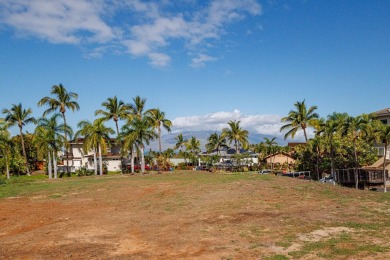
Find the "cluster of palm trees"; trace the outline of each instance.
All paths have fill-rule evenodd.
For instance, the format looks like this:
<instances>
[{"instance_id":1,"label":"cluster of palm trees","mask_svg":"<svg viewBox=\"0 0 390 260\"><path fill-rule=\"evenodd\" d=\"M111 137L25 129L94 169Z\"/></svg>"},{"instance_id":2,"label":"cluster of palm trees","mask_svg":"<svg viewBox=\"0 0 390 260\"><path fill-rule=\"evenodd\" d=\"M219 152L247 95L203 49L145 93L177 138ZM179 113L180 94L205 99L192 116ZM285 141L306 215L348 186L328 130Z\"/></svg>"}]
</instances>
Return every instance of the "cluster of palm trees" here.
<instances>
[{"instance_id":1,"label":"cluster of palm trees","mask_svg":"<svg viewBox=\"0 0 390 260\"><path fill-rule=\"evenodd\" d=\"M145 172L144 152L145 146L158 137L159 143L159 149L161 153L161 129L171 130L172 125L171 121L165 118L165 113L157 108L145 110L146 99L137 96L133 99L133 103L127 104L115 96L106 100L102 104L103 109L96 110L95 116L100 116L92 122L84 120L77 125L79 129L75 134L67 123L66 116L67 110L76 111L80 108L77 102L77 93L67 91L62 84L52 86L51 96L47 96L38 101L38 106L47 106L41 118L37 119L33 118L31 108L24 109L21 103L12 105L11 109L3 109L4 119L0 119L0 152L6 158L7 170L7 176L9 176L8 164L11 159L10 147L11 147L9 127L18 125L20 132L21 144L24 160L24 172L30 176L30 170L25 147L23 127L31 123L36 124L33 142L39 152L46 158L49 178L53 178L52 172L54 168L54 178L57 178L57 159L59 151L65 151L68 175L70 175L69 168L69 158L72 154L70 148L72 142L78 138L83 138L83 148L87 152L92 150L94 155L95 174L97 174L97 155L99 155L99 173L102 174L102 156L111 142L110 135L116 134L113 129L103 124L112 119L115 123L117 137L114 141L121 143L122 150L120 154L125 155L131 153L133 160L137 151L141 157L141 171ZM124 120L124 125L119 129L118 120ZM58 123L61 116L64 123Z\"/></svg>"},{"instance_id":2,"label":"cluster of palm trees","mask_svg":"<svg viewBox=\"0 0 390 260\"><path fill-rule=\"evenodd\" d=\"M132 99L132 103L126 103L115 96L109 98L101 104L102 108L95 111L96 119L92 122L85 120L78 123L78 129L75 133L67 123L66 112L79 110L78 97L76 93L67 91L61 84L52 87L50 96L45 97L38 101L38 106L47 106L41 118L34 119L31 108L23 108L22 103L14 105L9 109L3 109L4 119L0 119L0 154L5 158L7 175L9 176L9 164L16 153L14 143L10 141L9 127L17 125L19 129L24 171L30 175L29 164L26 153L23 129L26 125L33 123L37 125L33 135L33 144L46 159L50 178L57 176L57 158L60 151L65 152L67 167L69 160L72 141L83 138L84 151L93 151L94 159L95 174L102 174L102 155L113 141L121 145L121 158L122 163L125 156L131 155L132 172L134 169L134 160L137 153L141 159L141 172L145 172L145 147L153 140L158 139L159 155L163 154L161 140L162 130L171 131L172 122L165 117L165 113L158 108L146 109L146 99L138 96ZM336 168L352 167L356 169L361 165L368 163L376 158L372 150L372 142L385 143L386 148L390 142L390 126L385 125L370 115L365 114L354 117L344 113L335 113L328 115L326 119L320 118L316 111L318 106L312 106L308 108L304 100L294 104L295 109L290 111L287 116L280 120L285 123L279 130L285 133L285 138L294 138L301 130L307 144L295 151L295 157L302 168L310 169L314 168L317 173L329 169L332 174ZM242 149L248 149L268 155L283 149L277 145L274 138L265 138L263 143L249 145L248 138L249 132L242 128L239 121L231 120L221 133L212 133L209 137L205 146L208 152L215 151L219 155L221 150L233 145L238 155ZM195 163L201 148L200 140L193 136L189 139L185 139L180 133L176 138L175 149L179 150L179 154ZM106 122L112 120L115 124L115 129L105 126ZM313 128L313 134L308 134L307 128ZM119 126L119 121L123 121L122 127ZM116 133L116 138L109 138ZM63 122L58 123L61 117ZM99 166L97 162L99 155ZM285 152L289 152L286 147Z\"/></svg>"},{"instance_id":3,"label":"cluster of palm trees","mask_svg":"<svg viewBox=\"0 0 390 260\"><path fill-rule=\"evenodd\" d=\"M390 142L390 126L384 124L380 121L375 119L375 116L371 114L363 114L355 117L351 116L346 113L335 113L328 115L326 119L322 118L315 112L317 106L306 107L305 101L294 103L296 109L289 112L288 116L282 118L282 122L288 122L280 130L282 131L287 130L285 137L294 137L298 130L302 130L307 144L302 150L298 150L301 160L307 164L311 160L304 156L310 152L315 158L315 164L316 172L319 173L321 167L328 168L327 162L330 162L330 172L334 174L337 164L337 168L355 168L356 189L358 186L358 177L357 179L358 167L364 165L368 165L376 159L376 152L373 148L374 142L379 143L384 143L385 147L385 153L384 158L386 158L386 148ZM306 129L311 126L314 130L314 137L308 140ZM385 179L385 170L386 164L384 161L383 166L383 175Z\"/></svg>"}]
</instances>

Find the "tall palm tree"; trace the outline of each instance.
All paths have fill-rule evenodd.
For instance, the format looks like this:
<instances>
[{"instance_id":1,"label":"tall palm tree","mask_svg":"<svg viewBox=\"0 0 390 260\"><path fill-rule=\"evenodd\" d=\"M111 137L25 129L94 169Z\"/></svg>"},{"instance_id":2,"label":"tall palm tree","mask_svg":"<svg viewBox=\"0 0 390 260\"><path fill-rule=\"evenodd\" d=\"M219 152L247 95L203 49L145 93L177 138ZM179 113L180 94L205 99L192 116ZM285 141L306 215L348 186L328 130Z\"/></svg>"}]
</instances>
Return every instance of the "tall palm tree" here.
<instances>
[{"instance_id":1,"label":"tall palm tree","mask_svg":"<svg viewBox=\"0 0 390 260\"><path fill-rule=\"evenodd\" d=\"M340 130L344 124L346 119L348 118L348 114L344 113L338 113L334 112L333 114L329 115L328 116L326 121L322 119L317 120L317 125L315 126L316 130L316 135L318 136L320 135L324 137L329 145L329 151L331 159L331 174L334 174L335 170L335 166L334 163L335 159L334 144L334 135L338 132L340 132Z\"/></svg>"},{"instance_id":2,"label":"tall palm tree","mask_svg":"<svg viewBox=\"0 0 390 260\"><path fill-rule=\"evenodd\" d=\"M383 125L380 130L380 134L379 136L382 141L384 144L384 154L383 169L384 187L384 192L387 192L386 185L386 165L387 149L390 143L390 125Z\"/></svg>"},{"instance_id":3,"label":"tall palm tree","mask_svg":"<svg viewBox=\"0 0 390 260\"><path fill-rule=\"evenodd\" d=\"M356 189L358 189L359 180L358 179L358 168L359 166L357 152L357 141L359 137L360 136L365 133L365 129L369 119L368 115L361 115L356 117L350 116L349 115L346 119L342 127L342 132L343 136L350 136L352 140L354 152L355 166L355 173Z\"/></svg>"},{"instance_id":4,"label":"tall palm tree","mask_svg":"<svg viewBox=\"0 0 390 260\"><path fill-rule=\"evenodd\" d=\"M271 139L270 139L266 137L264 138L265 142L266 147L267 145L268 150L268 154L271 155L275 152L274 149L274 148L277 144L276 140L275 142L276 137L274 137ZM270 160L271 158L271 170L273 170L273 161L271 156Z\"/></svg>"},{"instance_id":5,"label":"tall palm tree","mask_svg":"<svg viewBox=\"0 0 390 260\"><path fill-rule=\"evenodd\" d=\"M86 153L92 149L94 154L94 162L95 176L97 174L96 154L98 150L99 158L99 174L102 176L103 172L102 153L106 153L107 146L110 142L110 134L114 134L116 132L111 128L105 126L102 120L97 119L92 123L86 120L78 123L78 127L80 130L76 133L76 137L79 136L84 136L84 144L83 148Z\"/></svg>"},{"instance_id":6,"label":"tall palm tree","mask_svg":"<svg viewBox=\"0 0 390 260\"><path fill-rule=\"evenodd\" d=\"M25 159L25 163L26 171L27 175L30 176L30 172L29 170L27 157L26 153L24 140L23 133L23 126L24 126L30 123L35 123L35 118L30 116L32 113L32 111L29 107L27 110L23 108L21 102L17 105L13 104L11 108L12 109L3 109L2 113L6 115L5 120L8 124L9 126L13 126L17 125L19 127L21 139L23 155Z\"/></svg>"},{"instance_id":7,"label":"tall palm tree","mask_svg":"<svg viewBox=\"0 0 390 260\"><path fill-rule=\"evenodd\" d=\"M63 118L64 122L64 128L68 127L65 114L67 109L74 111L80 109L79 104L77 102L78 94L73 92L68 92L62 84L58 85L54 85L51 90L51 94L55 96L54 98L47 96L43 98L38 102L38 106L48 105L50 107L44 112L43 116L56 111L60 112ZM70 176L69 163L68 138L68 136L64 132L65 142L66 153L67 165L67 170L68 176Z\"/></svg>"},{"instance_id":8,"label":"tall palm tree","mask_svg":"<svg viewBox=\"0 0 390 260\"><path fill-rule=\"evenodd\" d=\"M232 120L228 122L229 128L224 128L222 131L222 137L227 139L230 143L234 142L234 146L236 150L236 153L239 154L240 152L240 148L242 148L246 149L249 144L248 141L248 131L241 128L240 125L240 121L232 121Z\"/></svg>"},{"instance_id":9,"label":"tall palm tree","mask_svg":"<svg viewBox=\"0 0 390 260\"><path fill-rule=\"evenodd\" d=\"M315 121L319 118L318 114L314 111L317 109L317 106L312 106L308 109L306 108L305 99L301 102L296 102L294 105L296 109L289 112L288 116L281 119L282 122L289 122L280 128L280 131L288 130L284 137L285 139L290 136L294 138L298 130L303 130L306 143L308 139L306 131L307 127L315 125Z\"/></svg>"},{"instance_id":10,"label":"tall palm tree","mask_svg":"<svg viewBox=\"0 0 390 260\"><path fill-rule=\"evenodd\" d=\"M161 126L169 132L171 131L172 123L170 120L165 118L165 113L161 111L157 108L158 109L152 109L150 113L152 123L154 128L157 129L158 138L159 146L159 153L161 154L162 149L161 140Z\"/></svg>"},{"instance_id":11,"label":"tall palm tree","mask_svg":"<svg viewBox=\"0 0 390 260\"><path fill-rule=\"evenodd\" d=\"M122 131L125 135L124 139L125 143L130 142L135 143L137 147L139 147L141 158L141 173L143 174L145 171L145 154L144 156L145 145L149 145L151 140L153 140L158 137L153 127L149 118L145 117L141 118L137 116L130 120L122 127Z\"/></svg>"},{"instance_id":12,"label":"tall palm tree","mask_svg":"<svg viewBox=\"0 0 390 260\"><path fill-rule=\"evenodd\" d=\"M60 149L65 142L65 135L71 136L73 133L71 127L67 126L58 123L58 119L62 114L56 113L49 118L43 117L37 120L38 125L35 131L35 139L36 143L42 147L42 145L47 147L45 147L48 153L48 162L51 163L51 159L53 159L54 173L54 178L57 178L57 164L56 159L58 150ZM50 158L50 151L52 154L52 158ZM49 173L49 179L51 176L50 171Z\"/></svg>"},{"instance_id":13,"label":"tall palm tree","mask_svg":"<svg viewBox=\"0 0 390 260\"><path fill-rule=\"evenodd\" d=\"M95 112L95 116L100 115L102 115L101 120L106 121L108 121L112 119L115 123L118 142L120 142L122 147L124 145L120 139L120 136L118 123L119 119L123 119L122 120L127 118L129 114L130 107L123 102L122 100L118 100L116 96L112 97L114 98L108 98L104 103L103 101L102 106L106 109L104 110L96 110ZM121 154L121 172L123 175L123 160L122 151Z\"/></svg>"},{"instance_id":14,"label":"tall palm tree","mask_svg":"<svg viewBox=\"0 0 390 260\"><path fill-rule=\"evenodd\" d=\"M219 134L215 132L210 135L208 139L208 143L205 146L207 150L209 153L213 151L214 150L216 150L218 157L220 154L220 150L223 148L228 148L226 138L223 137L221 133L221 135L217 135Z\"/></svg>"},{"instance_id":15,"label":"tall palm tree","mask_svg":"<svg viewBox=\"0 0 390 260\"><path fill-rule=\"evenodd\" d=\"M135 96L137 97L133 98L133 102L132 104L128 104L130 112L129 116L129 120L130 120L134 117L142 118L142 117L150 115L151 110L146 110L145 112L145 107L146 99L139 96Z\"/></svg>"},{"instance_id":16,"label":"tall palm tree","mask_svg":"<svg viewBox=\"0 0 390 260\"><path fill-rule=\"evenodd\" d=\"M129 106L125 104L122 100L118 100L116 96L112 97L114 98L108 98L104 103L103 101L102 106L106 109L104 110L96 110L95 112L95 116L102 115L101 119L104 121L108 121L112 119L115 123L117 136L119 136L119 128L118 123L119 119L124 119L128 116L129 110Z\"/></svg>"},{"instance_id":17,"label":"tall palm tree","mask_svg":"<svg viewBox=\"0 0 390 260\"><path fill-rule=\"evenodd\" d=\"M12 155L12 150L11 152L12 147L12 143L10 139L11 136L9 131L8 130L8 126L1 118L0 121L0 154L3 156L6 168L6 175L8 180L10 177L9 164L10 158Z\"/></svg>"}]
</instances>

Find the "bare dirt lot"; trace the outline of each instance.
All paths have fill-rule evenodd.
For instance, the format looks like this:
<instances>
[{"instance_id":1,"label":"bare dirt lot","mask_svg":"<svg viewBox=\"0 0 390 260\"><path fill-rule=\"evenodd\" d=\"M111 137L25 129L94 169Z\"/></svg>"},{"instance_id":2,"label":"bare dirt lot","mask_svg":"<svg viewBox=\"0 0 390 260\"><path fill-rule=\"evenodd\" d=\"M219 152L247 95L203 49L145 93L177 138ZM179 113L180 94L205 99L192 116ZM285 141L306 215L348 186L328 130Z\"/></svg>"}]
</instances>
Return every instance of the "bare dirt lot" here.
<instances>
[{"instance_id":1,"label":"bare dirt lot","mask_svg":"<svg viewBox=\"0 0 390 260\"><path fill-rule=\"evenodd\" d=\"M106 259L312 259L325 258L348 259L390 259L390 195L381 193L357 190L284 177L246 173L230 174L194 172L174 172L161 174L151 174L143 176L118 175L99 177L66 178L52 181L47 180L16 184L0 185L3 192L0 201L0 258L31 259L93 258Z\"/></svg>"}]
</instances>

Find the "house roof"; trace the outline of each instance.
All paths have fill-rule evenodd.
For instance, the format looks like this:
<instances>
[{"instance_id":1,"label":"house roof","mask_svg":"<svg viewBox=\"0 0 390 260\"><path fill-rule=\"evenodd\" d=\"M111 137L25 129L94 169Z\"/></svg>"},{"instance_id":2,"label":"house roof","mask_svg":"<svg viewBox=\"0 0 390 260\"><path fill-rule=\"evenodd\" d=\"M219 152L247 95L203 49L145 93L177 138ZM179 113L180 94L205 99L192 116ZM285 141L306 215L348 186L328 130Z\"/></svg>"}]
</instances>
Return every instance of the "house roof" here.
<instances>
[{"instance_id":1,"label":"house roof","mask_svg":"<svg viewBox=\"0 0 390 260\"><path fill-rule=\"evenodd\" d=\"M380 116L385 116L390 115L390 108L387 108L374 112L375 115Z\"/></svg>"},{"instance_id":2,"label":"house roof","mask_svg":"<svg viewBox=\"0 0 390 260\"><path fill-rule=\"evenodd\" d=\"M266 159L267 159L271 157L275 156L279 154L281 154L288 157L292 159L294 159L292 156L286 153L282 152L279 152L272 154L265 157L263 158Z\"/></svg>"}]
</instances>

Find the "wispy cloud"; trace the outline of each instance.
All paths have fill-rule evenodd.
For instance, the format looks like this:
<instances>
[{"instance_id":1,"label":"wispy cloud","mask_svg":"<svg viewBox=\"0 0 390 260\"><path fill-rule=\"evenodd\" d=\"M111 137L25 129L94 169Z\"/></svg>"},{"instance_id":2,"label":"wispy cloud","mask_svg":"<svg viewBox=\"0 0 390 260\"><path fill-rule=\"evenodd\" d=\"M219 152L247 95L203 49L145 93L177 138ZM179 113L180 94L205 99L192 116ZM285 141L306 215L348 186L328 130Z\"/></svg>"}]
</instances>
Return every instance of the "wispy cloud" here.
<instances>
[{"instance_id":1,"label":"wispy cloud","mask_svg":"<svg viewBox=\"0 0 390 260\"><path fill-rule=\"evenodd\" d=\"M190 0L180 4L168 1L152 1L130 0L126 1L108 0L5 0L0 2L0 23L15 29L17 35L21 37L36 37L53 43L80 44L86 49L90 44L93 53L90 57L99 56L100 52L95 50L109 50L112 45L121 47L124 51L135 57L147 57L151 65L157 67L166 67L172 58L168 48L175 44L180 44L190 51L191 66L200 67L211 61L216 61L216 58L205 53L210 41L218 40L226 31L228 25L247 17L261 14L261 5L255 0L213 0L207 5L196 5L196 1ZM185 8L189 6L194 8Z\"/></svg>"}]
</instances>

